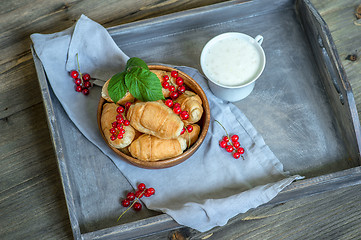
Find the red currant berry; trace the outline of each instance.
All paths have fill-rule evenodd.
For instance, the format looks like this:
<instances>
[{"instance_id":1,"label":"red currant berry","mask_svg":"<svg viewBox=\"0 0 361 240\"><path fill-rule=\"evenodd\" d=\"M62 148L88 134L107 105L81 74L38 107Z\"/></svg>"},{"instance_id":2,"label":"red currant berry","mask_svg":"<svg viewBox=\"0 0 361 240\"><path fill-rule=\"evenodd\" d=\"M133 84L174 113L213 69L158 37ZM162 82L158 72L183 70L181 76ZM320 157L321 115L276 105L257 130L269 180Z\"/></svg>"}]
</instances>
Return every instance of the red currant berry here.
<instances>
[{"instance_id":1,"label":"red currant berry","mask_svg":"<svg viewBox=\"0 0 361 240\"><path fill-rule=\"evenodd\" d=\"M76 78L74 81L77 86L80 86L82 82L80 78Z\"/></svg>"},{"instance_id":2,"label":"red currant berry","mask_svg":"<svg viewBox=\"0 0 361 240\"><path fill-rule=\"evenodd\" d=\"M117 140L116 139L116 136L114 135L113 135L109 138L113 141Z\"/></svg>"},{"instance_id":3,"label":"red currant berry","mask_svg":"<svg viewBox=\"0 0 361 240\"><path fill-rule=\"evenodd\" d=\"M221 148L225 148L227 145L227 143L226 142L222 140L222 141L219 142L219 144Z\"/></svg>"},{"instance_id":4,"label":"red currant berry","mask_svg":"<svg viewBox=\"0 0 361 240\"><path fill-rule=\"evenodd\" d=\"M233 142L233 144L234 148L238 149L240 147L240 143L238 142Z\"/></svg>"},{"instance_id":5,"label":"red currant berry","mask_svg":"<svg viewBox=\"0 0 361 240\"><path fill-rule=\"evenodd\" d=\"M123 125L121 123L117 123L116 129L117 128L119 130L123 130Z\"/></svg>"},{"instance_id":6,"label":"red currant berry","mask_svg":"<svg viewBox=\"0 0 361 240\"><path fill-rule=\"evenodd\" d=\"M176 102L175 104L174 102L173 108L179 108L177 107L181 108L181 105L180 104Z\"/></svg>"},{"instance_id":7,"label":"red currant berry","mask_svg":"<svg viewBox=\"0 0 361 240\"><path fill-rule=\"evenodd\" d=\"M116 129L115 128L111 128L110 131L111 134L115 134L116 133Z\"/></svg>"},{"instance_id":8,"label":"red currant berry","mask_svg":"<svg viewBox=\"0 0 361 240\"><path fill-rule=\"evenodd\" d=\"M117 136L118 139L122 139L123 138L123 134L121 133L120 132Z\"/></svg>"},{"instance_id":9,"label":"red currant berry","mask_svg":"<svg viewBox=\"0 0 361 240\"><path fill-rule=\"evenodd\" d=\"M237 152L241 154L245 153L244 152L244 148L241 147L237 149Z\"/></svg>"},{"instance_id":10,"label":"red currant berry","mask_svg":"<svg viewBox=\"0 0 361 240\"><path fill-rule=\"evenodd\" d=\"M170 93L170 97L173 99L177 99L179 97L179 93L176 91Z\"/></svg>"},{"instance_id":11,"label":"red currant berry","mask_svg":"<svg viewBox=\"0 0 361 240\"><path fill-rule=\"evenodd\" d=\"M83 90L82 86L75 86L75 91L77 92L81 92Z\"/></svg>"},{"instance_id":12,"label":"red currant berry","mask_svg":"<svg viewBox=\"0 0 361 240\"><path fill-rule=\"evenodd\" d=\"M187 128L187 130L189 133L193 131L193 126L191 125L189 125L185 128Z\"/></svg>"},{"instance_id":13,"label":"red currant berry","mask_svg":"<svg viewBox=\"0 0 361 240\"><path fill-rule=\"evenodd\" d=\"M152 188L148 188L146 191L148 194L153 195L155 194L155 189L151 187Z\"/></svg>"},{"instance_id":14,"label":"red currant berry","mask_svg":"<svg viewBox=\"0 0 361 240\"><path fill-rule=\"evenodd\" d=\"M125 130L124 129L120 129L120 133L123 134L125 133Z\"/></svg>"},{"instance_id":15,"label":"red currant berry","mask_svg":"<svg viewBox=\"0 0 361 240\"><path fill-rule=\"evenodd\" d=\"M166 81L165 80L162 84L162 86L164 89L168 89L170 87L168 82Z\"/></svg>"},{"instance_id":16,"label":"red currant berry","mask_svg":"<svg viewBox=\"0 0 361 240\"><path fill-rule=\"evenodd\" d=\"M181 119L183 120L187 120L189 117L189 113L186 111L182 111L180 114Z\"/></svg>"},{"instance_id":17,"label":"red currant berry","mask_svg":"<svg viewBox=\"0 0 361 240\"><path fill-rule=\"evenodd\" d=\"M129 126L130 124L129 120L124 120L124 124L123 122L124 126Z\"/></svg>"},{"instance_id":18,"label":"red currant berry","mask_svg":"<svg viewBox=\"0 0 361 240\"><path fill-rule=\"evenodd\" d=\"M86 88L85 87L82 91L82 92L84 95L88 95L89 94L89 90Z\"/></svg>"},{"instance_id":19,"label":"red currant berry","mask_svg":"<svg viewBox=\"0 0 361 240\"><path fill-rule=\"evenodd\" d=\"M112 123L112 127L115 128L117 128L118 124L116 121Z\"/></svg>"},{"instance_id":20,"label":"red currant berry","mask_svg":"<svg viewBox=\"0 0 361 240\"><path fill-rule=\"evenodd\" d=\"M116 119L118 122L119 123L123 123L124 121L124 119L122 115L120 114L119 113L116 117ZM121 122L118 121L122 120L121 121Z\"/></svg>"},{"instance_id":21,"label":"red currant berry","mask_svg":"<svg viewBox=\"0 0 361 240\"><path fill-rule=\"evenodd\" d=\"M136 200L135 199L135 194L132 192L130 192L128 193L126 198L130 201Z\"/></svg>"},{"instance_id":22,"label":"red currant berry","mask_svg":"<svg viewBox=\"0 0 361 240\"><path fill-rule=\"evenodd\" d=\"M144 193L142 192L144 191L139 190L137 192L136 190L135 196L138 198L142 198Z\"/></svg>"},{"instance_id":23,"label":"red currant berry","mask_svg":"<svg viewBox=\"0 0 361 240\"><path fill-rule=\"evenodd\" d=\"M181 108L179 107L174 107L173 110L174 113L179 114L181 113Z\"/></svg>"},{"instance_id":24,"label":"red currant berry","mask_svg":"<svg viewBox=\"0 0 361 240\"><path fill-rule=\"evenodd\" d=\"M228 152L232 152L234 149L232 145L228 145L226 148L227 153Z\"/></svg>"},{"instance_id":25,"label":"red currant berry","mask_svg":"<svg viewBox=\"0 0 361 240\"><path fill-rule=\"evenodd\" d=\"M237 159L240 157L240 153L236 152L233 154L233 156L236 160Z\"/></svg>"},{"instance_id":26,"label":"red currant berry","mask_svg":"<svg viewBox=\"0 0 361 240\"><path fill-rule=\"evenodd\" d=\"M224 136L223 139L223 141L228 142L229 140L230 139L226 136Z\"/></svg>"},{"instance_id":27,"label":"red currant berry","mask_svg":"<svg viewBox=\"0 0 361 240\"><path fill-rule=\"evenodd\" d=\"M146 187L147 186L143 183L140 183L138 186L138 190L143 191Z\"/></svg>"},{"instance_id":28,"label":"red currant berry","mask_svg":"<svg viewBox=\"0 0 361 240\"><path fill-rule=\"evenodd\" d=\"M83 85L85 89L86 88L90 88L92 86L90 82L88 81L84 81Z\"/></svg>"},{"instance_id":29,"label":"red currant berry","mask_svg":"<svg viewBox=\"0 0 361 240\"><path fill-rule=\"evenodd\" d=\"M239 139L238 135L232 135L231 138L232 142L237 142Z\"/></svg>"},{"instance_id":30,"label":"red currant berry","mask_svg":"<svg viewBox=\"0 0 361 240\"><path fill-rule=\"evenodd\" d=\"M91 78L89 74L88 73L84 73L86 74L83 74L82 79L85 81L89 81Z\"/></svg>"},{"instance_id":31,"label":"red currant berry","mask_svg":"<svg viewBox=\"0 0 361 240\"><path fill-rule=\"evenodd\" d=\"M163 81L168 81L169 80L169 76L168 75L164 75L163 77Z\"/></svg>"},{"instance_id":32,"label":"red currant berry","mask_svg":"<svg viewBox=\"0 0 361 240\"><path fill-rule=\"evenodd\" d=\"M169 91L171 92L175 91L175 87L171 85L171 86L168 87Z\"/></svg>"},{"instance_id":33,"label":"red currant berry","mask_svg":"<svg viewBox=\"0 0 361 240\"><path fill-rule=\"evenodd\" d=\"M181 134L181 135L185 133L186 129L186 128L183 127L183 128L180 134Z\"/></svg>"},{"instance_id":34,"label":"red currant berry","mask_svg":"<svg viewBox=\"0 0 361 240\"><path fill-rule=\"evenodd\" d=\"M165 102L165 105L171 108L173 105L173 100L169 99L168 98Z\"/></svg>"},{"instance_id":35,"label":"red currant berry","mask_svg":"<svg viewBox=\"0 0 361 240\"><path fill-rule=\"evenodd\" d=\"M130 201L128 199L124 199L121 203L123 207L128 207L130 205Z\"/></svg>"},{"instance_id":36,"label":"red currant berry","mask_svg":"<svg viewBox=\"0 0 361 240\"><path fill-rule=\"evenodd\" d=\"M76 70L72 70L70 73L70 76L74 79L78 78L79 74Z\"/></svg>"},{"instance_id":37,"label":"red currant berry","mask_svg":"<svg viewBox=\"0 0 361 240\"><path fill-rule=\"evenodd\" d=\"M176 80L176 84L179 86L183 85L184 81L183 78L179 77L177 77Z\"/></svg>"},{"instance_id":38,"label":"red currant berry","mask_svg":"<svg viewBox=\"0 0 361 240\"><path fill-rule=\"evenodd\" d=\"M134 202L133 209L136 211L140 211L142 209L142 205L138 202L136 202L135 204Z\"/></svg>"},{"instance_id":39,"label":"red currant berry","mask_svg":"<svg viewBox=\"0 0 361 240\"><path fill-rule=\"evenodd\" d=\"M184 93L186 89L184 85L182 85L178 87L178 91L181 93Z\"/></svg>"},{"instance_id":40,"label":"red currant berry","mask_svg":"<svg viewBox=\"0 0 361 240\"><path fill-rule=\"evenodd\" d=\"M117 106L117 112L119 113L123 113L125 110L123 106L119 106L118 108Z\"/></svg>"},{"instance_id":41,"label":"red currant berry","mask_svg":"<svg viewBox=\"0 0 361 240\"><path fill-rule=\"evenodd\" d=\"M125 108L128 109L130 108L128 107L130 107L132 103L130 102L128 102L125 104Z\"/></svg>"},{"instance_id":42,"label":"red currant berry","mask_svg":"<svg viewBox=\"0 0 361 240\"><path fill-rule=\"evenodd\" d=\"M146 191L145 190L144 196L146 197L150 197L152 195L150 194Z\"/></svg>"},{"instance_id":43,"label":"red currant berry","mask_svg":"<svg viewBox=\"0 0 361 240\"><path fill-rule=\"evenodd\" d=\"M172 77L174 78L178 77L178 72L176 71L172 71L171 74Z\"/></svg>"}]
</instances>

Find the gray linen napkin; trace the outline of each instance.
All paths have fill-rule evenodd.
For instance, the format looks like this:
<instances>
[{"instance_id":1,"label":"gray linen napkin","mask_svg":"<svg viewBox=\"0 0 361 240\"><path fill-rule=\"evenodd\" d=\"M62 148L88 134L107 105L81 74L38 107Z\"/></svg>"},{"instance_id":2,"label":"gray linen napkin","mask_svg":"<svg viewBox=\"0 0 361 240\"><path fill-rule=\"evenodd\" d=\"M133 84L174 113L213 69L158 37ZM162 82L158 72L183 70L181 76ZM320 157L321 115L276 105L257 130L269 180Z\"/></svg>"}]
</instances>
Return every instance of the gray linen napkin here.
<instances>
[{"instance_id":1,"label":"gray linen napkin","mask_svg":"<svg viewBox=\"0 0 361 240\"><path fill-rule=\"evenodd\" d=\"M76 68L75 56L78 52L82 71L103 79L108 79L117 72L122 71L128 58L116 45L106 30L100 25L83 15L74 26L62 32L51 34L31 34L35 50L43 65L54 92L70 118L89 141L96 145L105 154L111 159L135 189L139 182L143 182L156 189L156 194L150 198L141 198L149 209L161 211L170 215L174 220L183 225L202 231L206 231L216 226L224 226L230 218L269 201L294 180L302 178L298 175L290 176L284 171L282 163L275 156L249 121L238 108L215 97L209 89L205 78L195 69L187 67L176 67L195 79L201 86L207 95L211 110L211 122L208 133L203 143L196 153L186 161L176 166L170 168L154 170L138 168L124 161L107 146L98 131L96 116L97 105L101 91L100 87L93 87L88 96L75 92L73 83L70 79L68 71ZM219 147L219 141L224 134L224 130L213 120L221 121L230 134L239 134L240 142L245 149L245 160L240 159L236 160L227 152Z\"/></svg>"}]
</instances>

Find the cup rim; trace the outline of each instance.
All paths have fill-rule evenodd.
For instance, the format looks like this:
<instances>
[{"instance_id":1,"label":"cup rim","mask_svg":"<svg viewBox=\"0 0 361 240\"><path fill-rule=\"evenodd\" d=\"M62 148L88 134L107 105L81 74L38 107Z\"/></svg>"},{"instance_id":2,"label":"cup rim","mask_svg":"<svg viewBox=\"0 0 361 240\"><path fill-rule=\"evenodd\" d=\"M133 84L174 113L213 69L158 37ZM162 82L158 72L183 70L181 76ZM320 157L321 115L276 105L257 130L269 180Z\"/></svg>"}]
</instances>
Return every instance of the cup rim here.
<instances>
[{"instance_id":1,"label":"cup rim","mask_svg":"<svg viewBox=\"0 0 361 240\"><path fill-rule=\"evenodd\" d=\"M206 76L208 80L212 82L214 84L224 88L233 89L242 88L247 86L255 82L260 76L263 72L266 64L266 57L263 49L261 45L256 42L255 38L252 37L244 33L238 32L227 32L218 35L209 40L204 46L201 53L200 60L200 64L203 72ZM216 42L222 39L226 38L231 37L231 36L240 38L244 38L251 39L256 44L254 44L258 50L260 50L261 55L263 60L263 63L261 69L257 75L250 81L246 83L240 85L232 86L225 85L217 82L213 80L209 77L209 73L207 76L207 71L205 67L204 66L205 57L204 56L207 49Z\"/></svg>"}]
</instances>

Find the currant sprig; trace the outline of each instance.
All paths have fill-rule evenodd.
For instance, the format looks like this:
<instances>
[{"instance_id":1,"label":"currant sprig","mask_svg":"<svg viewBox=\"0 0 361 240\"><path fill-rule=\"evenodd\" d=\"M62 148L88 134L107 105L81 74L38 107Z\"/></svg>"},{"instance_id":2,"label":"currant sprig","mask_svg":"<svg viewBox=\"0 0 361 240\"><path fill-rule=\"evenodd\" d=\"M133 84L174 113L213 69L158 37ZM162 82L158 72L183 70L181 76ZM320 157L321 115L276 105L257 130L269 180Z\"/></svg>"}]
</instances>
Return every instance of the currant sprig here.
<instances>
[{"instance_id":1,"label":"currant sprig","mask_svg":"<svg viewBox=\"0 0 361 240\"><path fill-rule=\"evenodd\" d=\"M170 91L170 95L171 99L175 100L176 99L182 94L184 93L186 89L184 85L184 81L183 78L178 76L178 72L176 71L171 71L171 78L172 76L175 80L176 85L174 85L170 80L169 82L170 78L168 75L164 75L163 78L162 86L164 89L168 89Z\"/></svg>"},{"instance_id":2,"label":"currant sprig","mask_svg":"<svg viewBox=\"0 0 361 240\"><path fill-rule=\"evenodd\" d=\"M164 103L165 103L165 105L172 109L175 114L179 115L182 120L186 120L190 117L188 111L182 111L181 106L179 103L175 102L171 99L167 99Z\"/></svg>"},{"instance_id":3,"label":"currant sprig","mask_svg":"<svg viewBox=\"0 0 361 240\"><path fill-rule=\"evenodd\" d=\"M224 130L226 134L219 143L220 147L225 149L227 152L232 153L233 157L236 159L242 157L243 160L245 160L243 155L244 153L244 148L240 146L239 140L239 136L237 135L236 134L231 136L231 138L230 138L226 129L225 128L219 121L215 120Z\"/></svg>"},{"instance_id":4,"label":"currant sprig","mask_svg":"<svg viewBox=\"0 0 361 240\"><path fill-rule=\"evenodd\" d=\"M136 211L140 211L142 208L142 206L140 202L139 203L139 199L143 197L143 196L148 197L149 197L155 194L155 189L151 187L152 188L146 188L146 186L144 183L140 183L137 187L137 191L134 193L129 191L125 199L123 199L121 203L123 207L127 207L127 209L121 214L117 220L117 223L123 215L131 208L132 208Z\"/></svg>"},{"instance_id":5,"label":"currant sprig","mask_svg":"<svg viewBox=\"0 0 361 240\"><path fill-rule=\"evenodd\" d=\"M124 107L122 106L117 107L116 111L117 111L118 114L116 116L116 121L112 122L112 128L109 130L112 135L110 136L110 140L113 141L114 141L117 139L122 139L125 132L124 126L129 126L130 124L129 120L125 119L122 114L126 112L129 108L131 104L129 101L129 103L127 102Z\"/></svg>"},{"instance_id":6,"label":"currant sprig","mask_svg":"<svg viewBox=\"0 0 361 240\"><path fill-rule=\"evenodd\" d=\"M70 76L74 79L75 87L75 91L77 92L81 92L85 95L88 95L89 93L89 87L90 89L92 85L90 82L91 76L87 73L82 74L80 70L80 67L78 57L78 53L76 54L77 66L78 70L71 70L70 72Z\"/></svg>"}]
</instances>

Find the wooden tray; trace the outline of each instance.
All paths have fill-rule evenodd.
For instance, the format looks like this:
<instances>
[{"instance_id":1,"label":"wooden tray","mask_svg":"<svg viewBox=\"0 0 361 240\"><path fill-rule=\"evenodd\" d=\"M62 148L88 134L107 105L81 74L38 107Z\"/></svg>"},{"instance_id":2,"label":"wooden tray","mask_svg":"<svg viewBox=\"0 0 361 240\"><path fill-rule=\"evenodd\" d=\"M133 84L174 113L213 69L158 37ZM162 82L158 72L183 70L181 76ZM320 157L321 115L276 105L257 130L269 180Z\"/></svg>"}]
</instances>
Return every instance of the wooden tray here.
<instances>
[{"instance_id":1,"label":"wooden tray","mask_svg":"<svg viewBox=\"0 0 361 240\"><path fill-rule=\"evenodd\" d=\"M210 38L221 33L232 31L242 32L252 36L260 34L264 37L263 47L267 58L267 64L263 74L257 81L255 88L251 95L236 104L250 120L289 173L304 175L306 179L295 182L282 191L270 204L284 202L292 199L361 183L360 152L360 125L352 91L342 66L328 28L322 18L307 0L278 0L255 0L250 2L232 1L119 26L108 29L117 44L130 57L139 57L150 63L164 63L172 65L185 65L200 69L199 59L202 48ZM134 215L131 210L118 224L116 220L122 210L119 201L126 191L132 191L131 187L122 174L108 158L98 149L88 142L69 119L51 90L41 63L33 50L33 55L48 118L49 126L57 157L73 232L76 239L130 239L182 227L167 215L145 209Z\"/></svg>"}]
</instances>

